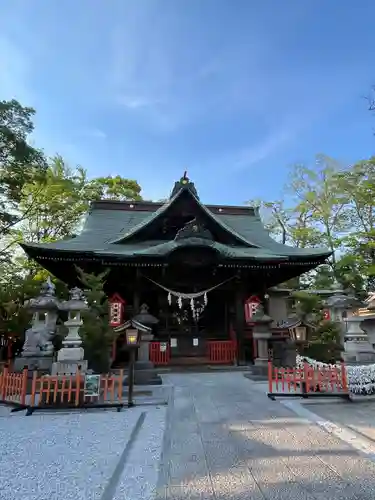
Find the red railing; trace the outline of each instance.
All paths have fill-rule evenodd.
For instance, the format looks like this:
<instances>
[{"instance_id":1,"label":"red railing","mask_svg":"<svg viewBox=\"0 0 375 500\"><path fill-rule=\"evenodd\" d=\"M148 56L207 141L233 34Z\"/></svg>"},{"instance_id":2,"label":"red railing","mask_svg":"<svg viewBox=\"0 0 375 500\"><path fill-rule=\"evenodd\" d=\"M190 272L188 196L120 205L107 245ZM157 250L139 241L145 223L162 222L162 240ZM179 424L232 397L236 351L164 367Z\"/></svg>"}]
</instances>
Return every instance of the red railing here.
<instances>
[{"instance_id":1,"label":"red railing","mask_svg":"<svg viewBox=\"0 0 375 500\"><path fill-rule=\"evenodd\" d=\"M4 366L3 370L0 374L0 401L3 403L9 403L23 406L26 402L27 385L28 375L28 370L24 368L23 372L19 373L11 372L8 366Z\"/></svg>"},{"instance_id":2,"label":"red railing","mask_svg":"<svg viewBox=\"0 0 375 500\"><path fill-rule=\"evenodd\" d=\"M230 364L235 362L236 358L236 342L232 340L227 341L207 341L207 354L209 363L222 364Z\"/></svg>"},{"instance_id":3,"label":"red railing","mask_svg":"<svg viewBox=\"0 0 375 500\"><path fill-rule=\"evenodd\" d=\"M300 368L292 368L274 367L272 361L268 362L268 397L274 399L277 397L309 397L313 396L332 397L340 397L349 398L349 394L346 373L346 369L344 363L338 366L315 368L306 363Z\"/></svg>"},{"instance_id":4,"label":"red railing","mask_svg":"<svg viewBox=\"0 0 375 500\"><path fill-rule=\"evenodd\" d=\"M124 371L120 370L118 375L110 374L101 374L98 382L97 391L93 394L86 393L86 389L85 375L77 371L75 375L52 376L48 375L38 376L38 372L34 372L31 386L30 407L49 407L68 406L77 407L100 402L109 404L122 401Z\"/></svg>"},{"instance_id":5,"label":"red railing","mask_svg":"<svg viewBox=\"0 0 375 500\"><path fill-rule=\"evenodd\" d=\"M150 342L149 347L149 358L151 362L155 365L165 365L169 364L170 360L170 346L168 342Z\"/></svg>"}]
</instances>

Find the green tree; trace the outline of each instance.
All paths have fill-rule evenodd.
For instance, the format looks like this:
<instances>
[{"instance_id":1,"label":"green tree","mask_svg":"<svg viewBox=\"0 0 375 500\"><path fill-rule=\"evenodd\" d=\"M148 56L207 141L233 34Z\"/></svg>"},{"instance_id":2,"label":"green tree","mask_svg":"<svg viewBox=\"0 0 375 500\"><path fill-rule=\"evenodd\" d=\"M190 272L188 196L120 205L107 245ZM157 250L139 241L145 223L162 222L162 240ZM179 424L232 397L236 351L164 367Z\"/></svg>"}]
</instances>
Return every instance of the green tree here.
<instances>
[{"instance_id":1,"label":"green tree","mask_svg":"<svg viewBox=\"0 0 375 500\"><path fill-rule=\"evenodd\" d=\"M360 273L363 278L365 276L371 278L366 282L372 289L374 284L375 268L375 156L367 160L358 162L344 172L340 172L337 176L337 182L343 198L346 204L346 211L348 220L350 227L350 233L343 238L343 242L348 252L356 256L356 260L355 271Z\"/></svg>"},{"instance_id":2,"label":"green tree","mask_svg":"<svg viewBox=\"0 0 375 500\"><path fill-rule=\"evenodd\" d=\"M310 168L303 165L298 165L293 168L290 178L290 182L288 188L297 203L295 211L305 214L316 231L320 232L319 243L325 245L333 252L332 259L333 268L336 262L336 252L340 246L342 235L347 233L348 225L347 215L345 209L346 205L346 201L337 182L337 174L340 170L340 165L332 159L320 154L317 158L315 168Z\"/></svg>"},{"instance_id":3,"label":"green tree","mask_svg":"<svg viewBox=\"0 0 375 500\"><path fill-rule=\"evenodd\" d=\"M83 341L85 356L88 361L89 368L98 373L105 373L109 371L110 367L110 350L116 335L113 330L109 325L108 302L106 294L104 290L105 280L108 274L108 270L98 275L86 273L78 267L77 269L80 280L83 286L88 306L88 310L83 312L83 325L80 330Z\"/></svg>"},{"instance_id":4,"label":"green tree","mask_svg":"<svg viewBox=\"0 0 375 500\"><path fill-rule=\"evenodd\" d=\"M310 335L308 339L308 344L303 350L302 354L324 362L336 362L340 357L341 352L343 349L340 342L341 328L341 324L328 320L324 320L324 305L322 299L316 294L312 294L307 291L299 291L292 294L295 301L295 308L297 316L304 322L310 325Z\"/></svg>"},{"instance_id":5,"label":"green tree","mask_svg":"<svg viewBox=\"0 0 375 500\"><path fill-rule=\"evenodd\" d=\"M116 176L100 177L92 180L89 185L91 192L92 199L109 199L119 201L127 201L125 200L134 201L141 200L142 198L140 194L141 188L137 181L124 178L118 175Z\"/></svg>"},{"instance_id":6,"label":"green tree","mask_svg":"<svg viewBox=\"0 0 375 500\"><path fill-rule=\"evenodd\" d=\"M21 199L23 186L27 183L42 179L45 173L46 165L43 153L29 144L28 139L34 128L32 120L36 110L29 107L23 107L17 100L6 101L2 100L0 104L0 260L5 261L10 257L9 248L13 243L7 239L10 232L17 223L25 218L32 206L31 202L21 212L18 205Z\"/></svg>"},{"instance_id":7,"label":"green tree","mask_svg":"<svg viewBox=\"0 0 375 500\"><path fill-rule=\"evenodd\" d=\"M19 226L18 237L23 240L36 243L53 241L70 237L77 231L84 215L88 210L90 201L91 190L86 172L83 168L78 167L74 170L69 167L61 156L55 156L50 161L43 184L36 182L26 184L22 190L21 209L25 209L32 199L32 207L29 211L25 220Z\"/></svg>"}]
</instances>

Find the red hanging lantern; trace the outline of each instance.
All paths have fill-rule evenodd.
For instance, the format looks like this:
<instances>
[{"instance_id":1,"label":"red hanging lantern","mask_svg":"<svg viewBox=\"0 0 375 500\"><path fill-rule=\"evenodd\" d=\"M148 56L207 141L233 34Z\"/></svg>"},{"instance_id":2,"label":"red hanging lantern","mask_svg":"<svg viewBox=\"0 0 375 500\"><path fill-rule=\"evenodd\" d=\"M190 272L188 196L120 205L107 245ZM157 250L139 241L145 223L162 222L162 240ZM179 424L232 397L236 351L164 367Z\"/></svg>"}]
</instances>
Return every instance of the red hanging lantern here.
<instances>
[{"instance_id":1,"label":"red hanging lantern","mask_svg":"<svg viewBox=\"0 0 375 500\"><path fill-rule=\"evenodd\" d=\"M109 323L111 327L116 327L121 325L123 321L123 317L124 309L126 302L119 294L115 293L109 300Z\"/></svg>"},{"instance_id":2,"label":"red hanging lantern","mask_svg":"<svg viewBox=\"0 0 375 500\"><path fill-rule=\"evenodd\" d=\"M251 297L247 299L244 305L245 313L245 320L247 324L249 324L253 322L253 317L257 311L260 304L261 304L261 300L256 296L251 296Z\"/></svg>"},{"instance_id":3,"label":"red hanging lantern","mask_svg":"<svg viewBox=\"0 0 375 500\"><path fill-rule=\"evenodd\" d=\"M329 309L325 309L323 312L323 320L328 321L331 319L330 309L329 311Z\"/></svg>"}]
</instances>

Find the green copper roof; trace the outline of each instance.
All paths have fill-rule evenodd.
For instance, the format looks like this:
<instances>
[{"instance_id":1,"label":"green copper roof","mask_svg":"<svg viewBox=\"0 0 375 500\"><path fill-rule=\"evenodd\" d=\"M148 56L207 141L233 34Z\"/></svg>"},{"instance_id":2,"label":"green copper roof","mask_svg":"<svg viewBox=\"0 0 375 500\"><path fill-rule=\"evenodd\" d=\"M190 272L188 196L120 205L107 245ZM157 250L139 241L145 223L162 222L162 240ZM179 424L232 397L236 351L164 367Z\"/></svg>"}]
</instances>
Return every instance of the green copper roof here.
<instances>
[{"instance_id":1,"label":"green copper roof","mask_svg":"<svg viewBox=\"0 0 375 500\"><path fill-rule=\"evenodd\" d=\"M105 202L95 202L87 217L82 231L77 237L52 243L40 244L21 244L25 251L34 257L41 253L52 252L89 253L97 256L126 258L145 257L162 257L182 246L190 245L201 246L210 246L223 257L231 259L280 260L316 259L322 261L332 253L328 250L323 248L302 249L295 248L278 243L269 236L262 223L257 211L250 208L239 208L239 213L233 213L230 207L224 207L220 213L201 204L191 183L182 184L180 189L175 189L174 195L163 205L159 207L155 204L142 202L125 202L121 203ZM182 193L188 191L193 203L197 204L209 218L215 224L232 235L237 244L227 245L214 241L201 240L200 238L189 238L182 241L150 240L135 242L133 236L137 234L138 240L142 240L143 229L149 226L161 215L168 216L168 212Z\"/></svg>"},{"instance_id":2,"label":"green copper roof","mask_svg":"<svg viewBox=\"0 0 375 500\"><path fill-rule=\"evenodd\" d=\"M144 219L136 225L131 228L128 232L117 239L115 239L110 243L126 243L126 241L151 223L159 217L167 212L185 191L189 192L190 196L194 201L203 211L208 217L225 230L230 233L241 243L247 245L256 246L251 244L247 239L242 236L232 227L228 227L226 223L210 211L206 206L202 204L197 196L193 183L188 182L184 185L181 181L180 188L173 193L170 199L149 217ZM176 189L176 185L174 189Z\"/></svg>"}]
</instances>

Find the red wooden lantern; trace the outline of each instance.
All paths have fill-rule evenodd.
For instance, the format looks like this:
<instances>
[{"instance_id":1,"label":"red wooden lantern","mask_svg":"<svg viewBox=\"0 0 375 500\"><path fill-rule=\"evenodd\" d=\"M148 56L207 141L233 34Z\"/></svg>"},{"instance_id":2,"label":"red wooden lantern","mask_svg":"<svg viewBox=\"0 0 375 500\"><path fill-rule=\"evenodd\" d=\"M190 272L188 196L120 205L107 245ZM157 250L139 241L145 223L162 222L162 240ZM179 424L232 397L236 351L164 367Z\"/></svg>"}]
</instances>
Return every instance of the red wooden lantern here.
<instances>
[{"instance_id":1,"label":"red wooden lantern","mask_svg":"<svg viewBox=\"0 0 375 500\"><path fill-rule=\"evenodd\" d=\"M256 296L250 296L246 301L244 306L245 310L245 320L247 324L252 323L253 319L252 319L256 312L261 302L261 300Z\"/></svg>"},{"instance_id":2,"label":"red wooden lantern","mask_svg":"<svg viewBox=\"0 0 375 500\"><path fill-rule=\"evenodd\" d=\"M325 309L323 312L323 320L328 321L331 319L330 309L329 311L329 309Z\"/></svg>"},{"instance_id":3,"label":"red wooden lantern","mask_svg":"<svg viewBox=\"0 0 375 500\"><path fill-rule=\"evenodd\" d=\"M123 320L123 316L125 304L125 300L118 294L116 292L109 300L109 322L110 326L114 327L122 325Z\"/></svg>"}]
</instances>

